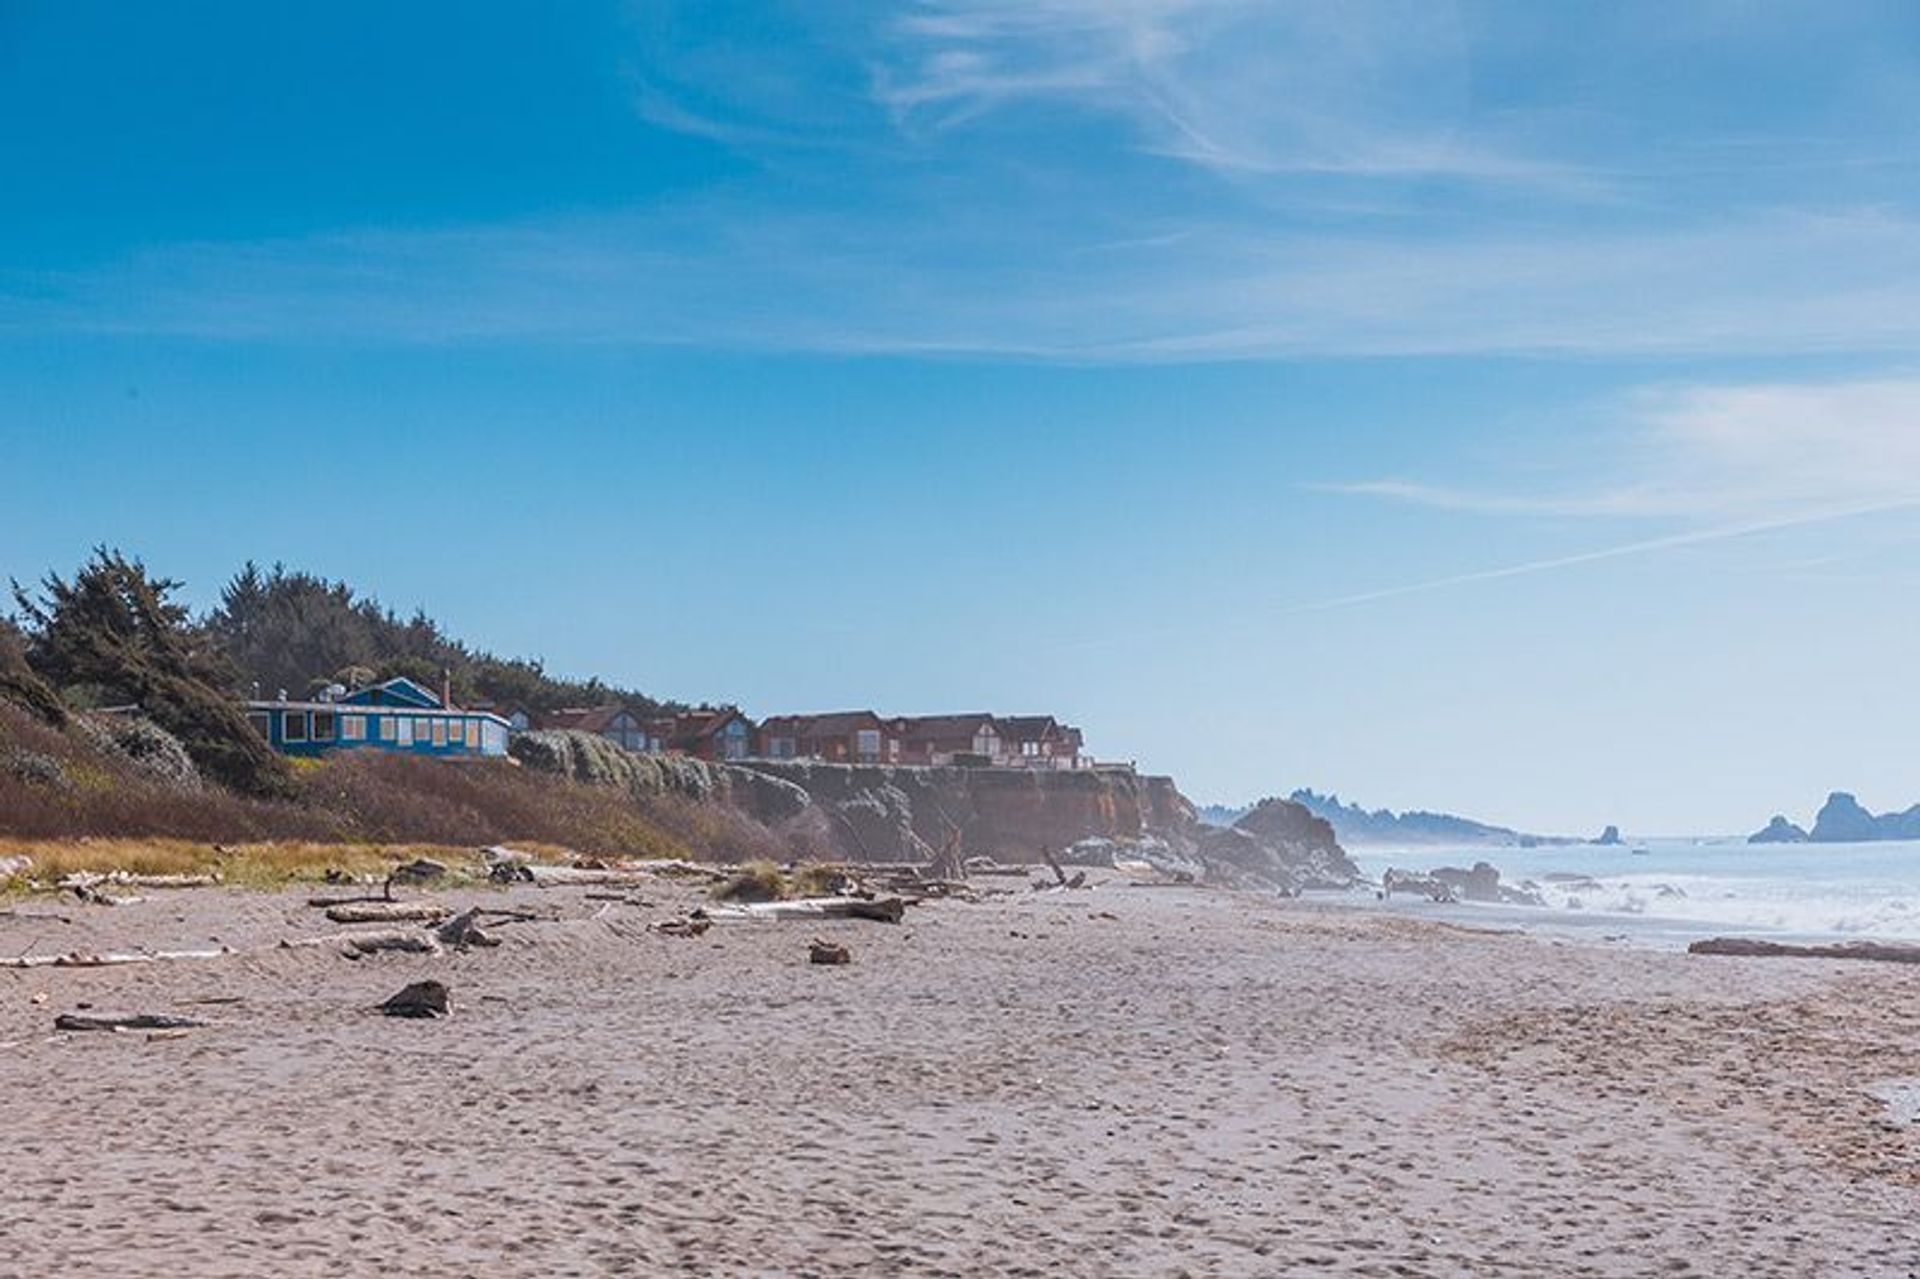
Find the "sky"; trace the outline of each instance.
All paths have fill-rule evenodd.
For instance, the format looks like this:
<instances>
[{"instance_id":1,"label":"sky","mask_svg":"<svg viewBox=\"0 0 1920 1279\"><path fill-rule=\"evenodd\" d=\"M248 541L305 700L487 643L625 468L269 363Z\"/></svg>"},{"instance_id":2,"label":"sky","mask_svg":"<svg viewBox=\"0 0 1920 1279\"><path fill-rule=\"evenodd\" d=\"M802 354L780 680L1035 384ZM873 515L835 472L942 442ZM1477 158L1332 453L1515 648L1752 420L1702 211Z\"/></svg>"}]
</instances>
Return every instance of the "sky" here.
<instances>
[{"instance_id":1,"label":"sky","mask_svg":"<svg viewBox=\"0 0 1920 1279\"><path fill-rule=\"evenodd\" d=\"M1847 788L1877 811L1920 801L1912 729L1920 720L1920 81L1920 8L1905 3L1257 3L1250 0L916 0L910 3L136 4L0 0L0 573L30 581L107 543L139 555L204 608L245 559L336 577L484 647L688 700L734 701L756 714L825 710L1049 712L1082 726L1095 755L1173 774L1196 801L1235 803L1308 785L1374 806L1438 808L1545 832L1742 833Z\"/></svg>"}]
</instances>

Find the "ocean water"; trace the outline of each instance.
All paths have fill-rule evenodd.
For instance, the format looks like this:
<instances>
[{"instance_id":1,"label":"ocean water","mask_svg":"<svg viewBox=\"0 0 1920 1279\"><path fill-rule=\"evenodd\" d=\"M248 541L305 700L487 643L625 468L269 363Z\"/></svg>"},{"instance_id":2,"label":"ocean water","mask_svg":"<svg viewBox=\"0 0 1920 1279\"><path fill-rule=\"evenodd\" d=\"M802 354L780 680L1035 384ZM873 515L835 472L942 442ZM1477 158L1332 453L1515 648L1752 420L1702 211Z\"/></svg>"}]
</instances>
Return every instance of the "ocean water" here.
<instances>
[{"instance_id":1,"label":"ocean water","mask_svg":"<svg viewBox=\"0 0 1920 1279\"><path fill-rule=\"evenodd\" d=\"M1703 936L1741 933L1793 940L1855 938L1920 941L1920 841L1859 844L1748 845L1742 840L1654 839L1617 847L1577 846L1550 848L1425 847L1396 850L1366 848L1353 851L1354 860L1376 880L1390 867L1414 872L1486 861L1499 869L1504 886L1529 881L1548 903L1544 908L1516 906L1436 905L1395 897L1392 909L1470 922L1502 922L1536 931L1599 932L1626 940L1679 943ZM1549 881L1551 875L1584 875L1592 885Z\"/></svg>"}]
</instances>

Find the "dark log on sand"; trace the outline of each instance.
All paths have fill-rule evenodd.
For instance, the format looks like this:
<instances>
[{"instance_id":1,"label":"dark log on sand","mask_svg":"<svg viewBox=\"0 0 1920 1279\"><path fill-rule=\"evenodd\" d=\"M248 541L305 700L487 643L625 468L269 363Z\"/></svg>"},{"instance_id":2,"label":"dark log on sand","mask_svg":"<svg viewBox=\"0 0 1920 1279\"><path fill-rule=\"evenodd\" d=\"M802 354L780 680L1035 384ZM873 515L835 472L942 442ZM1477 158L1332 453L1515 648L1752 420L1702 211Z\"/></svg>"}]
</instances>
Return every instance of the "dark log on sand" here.
<instances>
[{"instance_id":1,"label":"dark log on sand","mask_svg":"<svg viewBox=\"0 0 1920 1279\"><path fill-rule=\"evenodd\" d=\"M420 902L370 902L330 906L325 912L327 918L333 922L344 924L406 922L436 923L447 918L451 912L449 908L438 903Z\"/></svg>"},{"instance_id":2,"label":"dark log on sand","mask_svg":"<svg viewBox=\"0 0 1920 1279\"><path fill-rule=\"evenodd\" d=\"M898 924L905 913L906 901L901 897L891 897L871 900L851 897L835 897L744 904L736 906L707 908L706 915L716 921L767 921L832 918L864 919Z\"/></svg>"},{"instance_id":3,"label":"dark log on sand","mask_svg":"<svg viewBox=\"0 0 1920 1279\"><path fill-rule=\"evenodd\" d=\"M110 1015L86 1013L66 1013L55 1017L55 1029L67 1031L181 1030L203 1027L209 1023L198 1019L170 1014L144 1014Z\"/></svg>"},{"instance_id":4,"label":"dark log on sand","mask_svg":"<svg viewBox=\"0 0 1920 1279\"><path fill-rule=\"evenodd\" d=\"M1778 957L1858 960L1913 964L1920 963L1920 945L1866 941L1852 941L1824 944L1797 945L1740 937L1722 937L1696 941L1688 947L1688 954L1745 957Z\"/></svg>"}]
</instances>

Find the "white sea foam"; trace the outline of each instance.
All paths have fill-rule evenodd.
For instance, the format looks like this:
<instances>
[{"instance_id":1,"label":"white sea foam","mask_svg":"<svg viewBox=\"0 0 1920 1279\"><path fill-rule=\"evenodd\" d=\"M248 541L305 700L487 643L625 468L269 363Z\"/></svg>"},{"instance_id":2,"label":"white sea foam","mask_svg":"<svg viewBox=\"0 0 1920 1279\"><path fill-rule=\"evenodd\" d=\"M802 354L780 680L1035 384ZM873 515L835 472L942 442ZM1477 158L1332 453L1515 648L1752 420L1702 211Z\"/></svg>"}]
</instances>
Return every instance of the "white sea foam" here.
<instances>
[{"instance_id":1,"label":"white sea foam","mask_svg":"<svg viewBox=\"0 0 1920 1279\"><path fill-rule=\"evenodd\" d=\"M1504 885L1533 887L1546 902L1546 908L1492 907L1485 909L1530 925L1599 926L1682 935L1721 931L1757 932L1805 937L1867 937L1920 940L1920 844L1903 842L1856 845L1750 846L1741 842L1656 840L1626 848L1572 847L1548 849L1426 848L1402 851L1362 850L1355 859L1375 877L1391 866L1414 871L1486 860L1500 869Z\"/></svg>"}]
</instances>

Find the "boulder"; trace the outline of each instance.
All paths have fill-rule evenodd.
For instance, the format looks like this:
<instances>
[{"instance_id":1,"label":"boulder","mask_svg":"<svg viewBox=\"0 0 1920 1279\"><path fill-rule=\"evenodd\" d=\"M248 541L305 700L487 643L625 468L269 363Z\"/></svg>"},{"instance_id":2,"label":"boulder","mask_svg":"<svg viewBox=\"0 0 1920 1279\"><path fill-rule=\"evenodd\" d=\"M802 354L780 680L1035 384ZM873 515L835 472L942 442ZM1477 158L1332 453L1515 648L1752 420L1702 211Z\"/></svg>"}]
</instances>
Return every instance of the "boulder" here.
<instances>
[{"instance_id":1,"label":"boulder","mask_svg":"<svg viewBox=\"0 0 1920 1279\"><path fill-rule=\"evenodd\" d=\"M436 1018L448 1016L451 1012L450 992L445 984L436 980L425 980L408 985L380 1005L380 1011L386 1016L410 1018Z\"/></svg>"}]
</instances>

